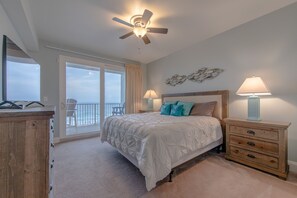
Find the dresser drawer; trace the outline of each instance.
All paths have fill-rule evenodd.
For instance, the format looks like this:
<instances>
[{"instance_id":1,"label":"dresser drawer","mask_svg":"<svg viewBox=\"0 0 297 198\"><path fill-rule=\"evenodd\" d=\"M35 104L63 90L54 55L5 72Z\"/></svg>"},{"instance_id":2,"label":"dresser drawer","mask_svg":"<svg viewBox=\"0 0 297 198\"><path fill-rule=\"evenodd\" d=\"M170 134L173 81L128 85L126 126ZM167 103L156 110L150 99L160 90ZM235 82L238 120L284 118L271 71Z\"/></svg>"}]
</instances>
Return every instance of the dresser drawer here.
<instances>
[{"instance_id":1,"label":"dresser drawer","mask_svg":"<svg viewBox=\"0 0 297 198\"><path fill-rule=\"evenodd\" d=\"M260 151L272 154L278 155L279 151L279 147L278 144L274 143L267 142L244 137L240 137L235 135L230 135L230 144L240 147L248 149L252 149L256 151Z\"/></svg>"},{"instance_id":2,"label":"dresser drawer","mask_svg":"<svg viewBox=\"0 0 297 198\"><path fill-rule=\"evenodd\" d=\"M257 163L261 165L268 166L268 167L277 169L278 167L278 160L277 158L262 154L235 147L231 146L231 148L230 146L231 156L237 157L243 159L243 160Z\"/></svg>"},{"instance_id":3,"label":"dresser drawer","mask_svg":"<svg viewBox=\"0 0 297 198\"><path fill-rule=\"evenodd\" d=\"M257 137L272 140L278 140L279 138L279 134L278 130L276 130L270 129L272 130L266 129L268 130L258 129L250 128L235 126L231 125L229 129L230 131L230 133L234 133L238 134L245 135L253 137Z\"/></svg>"}]
</instances>

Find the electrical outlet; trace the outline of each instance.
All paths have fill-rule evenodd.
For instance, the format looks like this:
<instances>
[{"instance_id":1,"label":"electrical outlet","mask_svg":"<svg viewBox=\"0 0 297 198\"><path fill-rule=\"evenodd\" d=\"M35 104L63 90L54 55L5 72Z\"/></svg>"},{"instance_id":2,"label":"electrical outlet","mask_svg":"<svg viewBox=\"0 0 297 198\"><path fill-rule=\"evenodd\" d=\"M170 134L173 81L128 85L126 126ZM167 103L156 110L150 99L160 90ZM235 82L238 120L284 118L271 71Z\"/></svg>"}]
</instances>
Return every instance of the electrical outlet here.
<instances>
[{"instance_id":1,"label":"electrical outlet","mask_svg":"<svg viewBox=\"0 0 297 198\"><path fill-rule=\"evenodd\" d=\"M48 97L46 96L44 96L43 99L44 102L47 102L48 101Z\"/></svg>"}]
</instances>

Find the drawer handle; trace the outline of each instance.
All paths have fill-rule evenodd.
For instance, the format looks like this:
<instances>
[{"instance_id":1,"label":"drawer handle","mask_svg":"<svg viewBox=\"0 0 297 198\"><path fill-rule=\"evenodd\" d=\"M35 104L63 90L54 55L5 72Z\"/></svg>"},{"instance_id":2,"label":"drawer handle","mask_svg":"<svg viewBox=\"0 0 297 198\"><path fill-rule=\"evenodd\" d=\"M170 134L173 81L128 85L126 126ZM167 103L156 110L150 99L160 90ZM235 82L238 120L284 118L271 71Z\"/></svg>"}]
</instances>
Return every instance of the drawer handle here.
<instances>
[{"instance_id":1,"label":"drawer handle","mask_svg":"<svg viewBox=\"0 0 297 198\"><path fill-rule=\"evenodd\" d=\"M273 160L269 161L272 163L276 163L277 162Z\"/></svg>"},{"instance_id":2,"label":"drawer handle","mask_svg":"<svg viewBox=\"0 0 297 198\"><path fill-rule=\"evenodd\" d=\"M235 154L239 153L239 150L234 150L234 153L237 153Z\"/></svg>"},{"instance_id":3,"label":"drawer handle","mask_svg":"<svg viewBox=\"0 0 297 198\"><path fill-rule=\"evenodd\" d=\"M54 166L54 160L52 160L52 162L50 166L50 168L53 168Z\"/></svg>"},{"instance_id":4,"label":"drawer handle","mask_svg":"<svg viewBox=\"0 0 297 198\"><path fill-rule=\"evenodd\" d=\"M247 133L251 135L255 135L255 132L251 130L247 130Z\"/></svg>"},{"instance_id":5,"label":"drawer handle","mask_svg":"<svg viewBox=\"0 0 297 198\"><path fill-rule=\"evenodd\" d=\"M54 148L54 144L52 142L50 146Z\"/></svg>"},{"instance_id":6,"label":"drawer handle","mask_svg":"<svg viewBox=\"0 0 297 198\"><path fill-rule=\"evenodd\" d=\"M255 143L253 142L248 142L246 143L250 146L255 146Z\"/></svg>"},{"instance_id":7,"label":"drawer handle","mask_svg":"<svg viewBox=\"0 0 297 198\"><path fill-rule=\"evenodd\" d=\"M253 158L257 158L253 155L251 154L248 154L247 157L255 159Z\"/></svg>"}]
</instances>

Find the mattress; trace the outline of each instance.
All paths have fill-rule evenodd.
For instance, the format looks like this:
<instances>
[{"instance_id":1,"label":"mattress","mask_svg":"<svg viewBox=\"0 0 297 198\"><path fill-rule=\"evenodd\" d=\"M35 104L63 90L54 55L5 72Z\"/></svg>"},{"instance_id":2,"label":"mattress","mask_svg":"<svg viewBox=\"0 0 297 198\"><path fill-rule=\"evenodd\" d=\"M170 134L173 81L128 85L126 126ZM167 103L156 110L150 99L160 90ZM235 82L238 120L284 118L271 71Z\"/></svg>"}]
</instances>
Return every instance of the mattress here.
<instances>
[{"instance_id":1,"label":"mattress","mask_svg":"<svg viewBox=\"0 0 297 198\"><path fill-rule=\"evenodd\" d=\"M196 157L199 152L210 145L214 146L221 142L222 138L222 133L220 123L218 119L212 117L200 116L188 116L178 117L161 115L157 112L151 113L131 114L120 116L112 116L107 118L103 125L101 136L101 142L107 142L116 148L126 157L139 168L141 172L145 177L147 191L153 189L158 181L163 179L170 173L171 169L183 162L192 159L189 157ZM215 141L217 143L212 145Z\"/></svg>"}]
</instances>

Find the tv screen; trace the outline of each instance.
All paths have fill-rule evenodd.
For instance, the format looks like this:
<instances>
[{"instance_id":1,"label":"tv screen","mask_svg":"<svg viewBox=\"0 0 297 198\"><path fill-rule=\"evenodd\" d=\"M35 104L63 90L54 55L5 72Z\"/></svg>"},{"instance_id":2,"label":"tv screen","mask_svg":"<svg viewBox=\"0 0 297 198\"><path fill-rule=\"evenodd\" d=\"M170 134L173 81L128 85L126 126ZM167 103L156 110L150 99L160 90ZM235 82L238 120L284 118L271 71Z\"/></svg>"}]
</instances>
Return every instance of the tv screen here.
<instances>
[{"instance_id":1,"label":"tv screen","mask_svg":"<svg viewBox=\"0 0 297 198\"><path fill-rule=\"evenodd\" d=\"M11 40L7 36L3 36L3 46L2 82L2 101L40 101L40 65L36 62Z\"/></svg>"}]
</instances>

